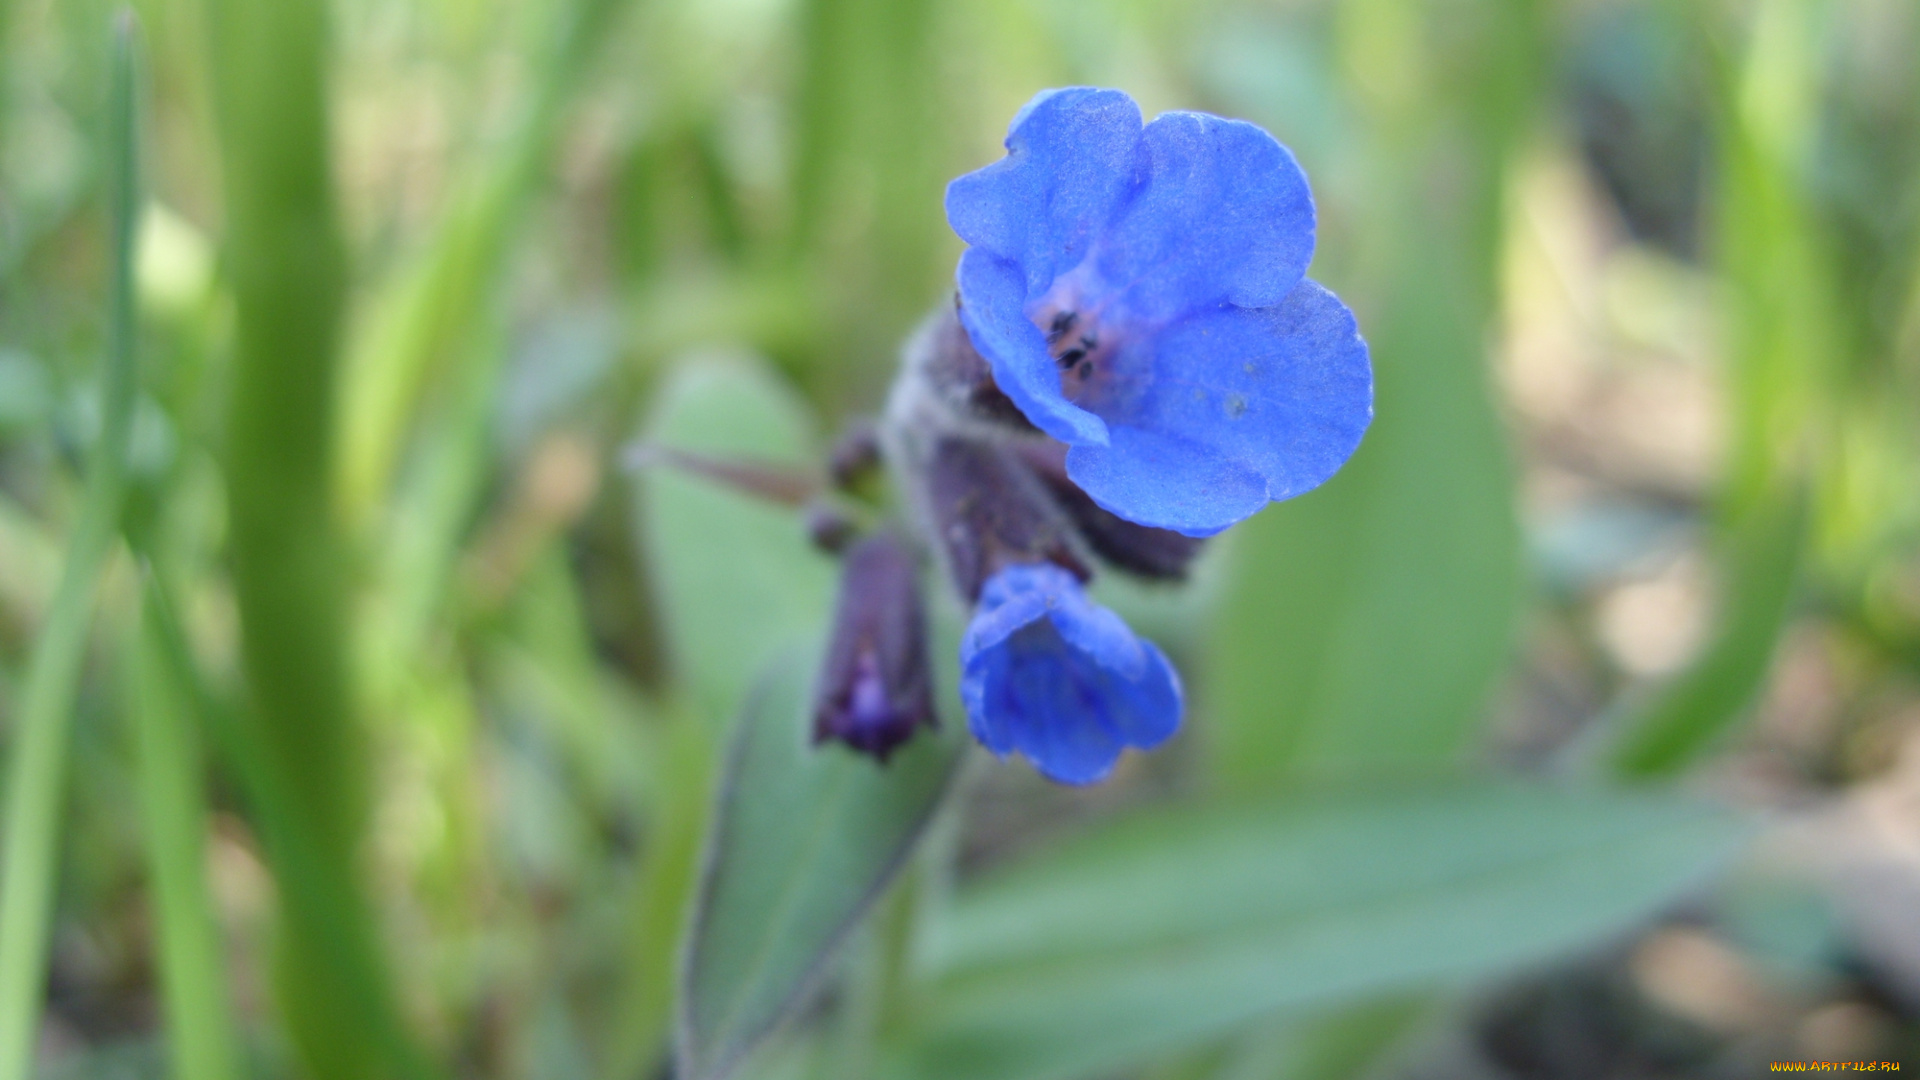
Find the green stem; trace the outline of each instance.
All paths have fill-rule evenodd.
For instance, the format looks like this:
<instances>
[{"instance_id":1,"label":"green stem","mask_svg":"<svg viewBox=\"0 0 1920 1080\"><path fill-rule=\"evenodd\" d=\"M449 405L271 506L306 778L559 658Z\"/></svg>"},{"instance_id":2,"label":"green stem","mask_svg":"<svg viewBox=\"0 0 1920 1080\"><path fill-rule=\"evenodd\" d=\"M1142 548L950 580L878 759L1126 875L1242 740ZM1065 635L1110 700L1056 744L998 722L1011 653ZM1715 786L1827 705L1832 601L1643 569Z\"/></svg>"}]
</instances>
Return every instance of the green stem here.
<instances>
[{"instance_id":1,"label":"green stem","mask_svg":"<svg viewBox=\"0 0 1920 1080\"><path fill-rule=\"evenodd\" d=\"M64 791L71 717L100 574L118 528L125 487L125 458L136 390L135 325L132 279L138 176L137 24L129 11L116 18L113 34L110 113L113 260L109 301L110 343L104 370L102 427L89 464L81 511L57 591L29 663L8 774L4 856L0 876L0 1080L24 1080L29 1074L42 1005L61 805Z\"/></svg>"},{"instance_id":2,"label":"green stem","mask_svg":"<svg viewBox=\"0 0 1920 1080\"><path fill-rule=\"evenodd\" d=\"M324 0L215 0L208 19L228 225L226 260L235 299L236 331L225 460L233 584L242 626L242 663L250 699L235 728L254 774L265 847L279 884L278 1005L307 1074L317 1079L426 1074L399 1022L369 905L360 887L357 860L366 811L362 750L350 706L344 649L346 574L330 490L335 372L345 268L334 219L326 90L328 27Z\"/></svg>"}]
</instances>

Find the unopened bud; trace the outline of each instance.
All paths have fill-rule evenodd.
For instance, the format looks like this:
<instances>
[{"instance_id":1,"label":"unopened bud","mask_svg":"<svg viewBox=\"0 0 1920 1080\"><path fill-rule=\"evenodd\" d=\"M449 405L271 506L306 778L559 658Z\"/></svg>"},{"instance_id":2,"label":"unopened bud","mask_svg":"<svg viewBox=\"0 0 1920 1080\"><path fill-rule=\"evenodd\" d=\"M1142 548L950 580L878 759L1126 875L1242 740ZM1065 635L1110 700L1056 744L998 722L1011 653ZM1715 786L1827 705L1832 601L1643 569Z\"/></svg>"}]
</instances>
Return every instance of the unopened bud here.
<instances>
[{"instance_id":1,"label":"unopened bud","mask_svg":"<svg viewBox=\"0 0 1920 1080\"><path fill-rule=\"evenodd\" d=\"M878 430L871 420L862 419L851 422L835 441L829 453L828 473L835 486L843 490L852 490L870 473L879 467L882 459Z\"/></svg>"},{"instance_id":2,"label":"unopened bud","mask_svg":"<svg viewBox=\"0 0 1920 1080\"><path fill-rule=\"evenodd\" d=\"M829 553L843 552L858 534L858 525L842 508L824 499L815 499L803 509L803 525L810 541L816 548Z\"/></svg>"},{"instance_id":3,"label":"unopened bud","mask_svg":"<svg viewBox=\"0 0 1920 1080\"><path fill-rule=\"evenodd\" d=\"M1065 466L1066 446L1053 441L1021 440L1011 450L1037 476L1077 528L1089 547L1116 568L1143 577L1183 581L1190 563L1205 541L1169 530L1140 525L1127 520L1099 506L1068 476Z\"/></svg>"},{"instance_id":4,"label":"unopened bud","mask_svg":"<svg viewBox=\"0 0 1920 1080\"><path fill-rule=\"evenodd\" d=\"M836 739L883 762L922 725L935 726L924 612L914 560L895 535L881 531L852 546L845 557L835 615L815 705L814 742Z\"/></svg>"},{"instance_id":5,"label":"unopened bud","mask_svg":"<svg viewBox=\"0 0 1920 1080\"><path fill-rule=\"evenodd\" d=\"M956 588L970 602L977 600L984 582L1008 565L1053 562L1085 581L1092 573L1075 553L1069 537L1070 526L1032 473L997 444L952 435L936 441L927 463L927 497Z\"/></svg>"}]
</instances>

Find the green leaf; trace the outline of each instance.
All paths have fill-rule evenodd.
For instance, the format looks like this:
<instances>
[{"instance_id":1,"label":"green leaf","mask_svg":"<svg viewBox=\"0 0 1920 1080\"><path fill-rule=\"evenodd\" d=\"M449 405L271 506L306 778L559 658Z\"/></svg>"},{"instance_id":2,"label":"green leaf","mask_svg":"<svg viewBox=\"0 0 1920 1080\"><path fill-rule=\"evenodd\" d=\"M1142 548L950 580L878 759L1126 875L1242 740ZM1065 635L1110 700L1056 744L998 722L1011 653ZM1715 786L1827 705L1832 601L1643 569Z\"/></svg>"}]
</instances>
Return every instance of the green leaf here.
<instances>
[{"instance_id":1,"label":"green leaf","mask_svg":"<svg viewBox=\"0 0 1920 1080\"><path fill-rule=\"evenodd\" d=\"M1217 762L1229 783L1246 790L1287 772L1426 762L1456 754L1481 715L1492 680L1509 653L1521 579L1510 462L1486 386L1479 322L1462 290L1441 280L1400 289L1375 325L1362 325L1372 338L1377 386L1377 418L1353 460L1322 489L1269 510L1239 527L1207 673L1215 697Z\"/></svg>"},{"instance_id":2,"label":"green leaf","mask_svg":"<svg viewBox=\"0 0 1920 1080\"><path fill-rule=\"evenodd\" d=\"M1432 1011L1432 994L1416 993L1380 996L1329 1011L1284 1016L1270 1023L1254 1023L1224 1039L1223 1045L1185 1051L1160 1071L1147 1074L1145 1080L1356 1080L1371 1074L1372 1065L1404 1038L1407 1032Z\"/></svg>"},{"instance_id":3,"label":"green leaf","mask_svg":"<svg viewBox=\"0 0 1920 1080\"><path fill-rule=\"evenodd\" d=\"M949 722L937 733L922 732L883 765L836 745L808 746L808 721L817 650L787 652L747 704L726 767L683 976L679 1075L692 1080L710 1080L727 1075L802 999L818 980L830 956L892 877L929 821L967 744L961 723Z\"/></svg>"},{"instance_id":4,"label":"green leaf","mask_svg":"<svg viewBox=\"0 0 1920 1080\"><path fill-rule=\"evenodd\" d=\"M747 690L784 647L818 637L829 615L835 565L811 546L795 512L669 467L653 467L638 476L637 525L660 606L670 657L687 696L656 747L665 754L649 837L652 853L631 907L623 982L614 995L618 1027L607 1051L604 1076L630 1076L649 1067L669 1033L674 964L697 873L699 845L709 816L710 779L724 727L738 713ZM691 356L676 366L659 390L644 440L720 459L798 466L808 461L816 447L806 407L768 367L753 358L711 353Z\"/></svg>"},{"instance_id":5,"label":"green leaf","mask_svg":"<svg viewBox=\"0 0 1920 1080\"><path fill-rule=\"evenodd\" d=\"M745 690L782 648L817 636L829 612L835 564L810 546L796 513L719 486L713 481L657 466L641 475L640 526L661 604L672 661L706 714L717 721L736 715ZM682 362L659 392L655 413L644 435L649 441L707 455L793 465L809 462L815 444L804 406L764 364L740 357L707 355Z\"/></svg>"},{"instance_id":6,"label":"green leaf","mask_svg":"<svg viewBox=\"0 0 1920 1080\"><path fill-rule=\"evenodd\" d=\"M1273 803L1149 811L1071 840L964 891L932 929L924 959L932 981L917 1033L892 1059L898 1074L942 1080L1041 1080L1079 1076L1211 1038L1264 1014L1314 1009L1491 975L1618 932L1709 875L1732 853L1746 830L1726 811L1676 797L1465 784L1355 789Z\"/></svg>"},{"instance_id":7,"label":"green leaf","mask_svg":"<svg viewBox=\"0 0 1920 1080\"><path fill-rule=\"evenodd\" d=\"M1324 488L1261 514L1236 530L1235 559L1206 674L1215 710L1214 759L1229 788L1254 791L1289 773L1357 774L1383 766L1424 766L1458 757L1478 730L1494 682L1510 654L1522 580L1510 454L1488 384L1487 339L1498 309L1497 270L1506 166L1540 99L1538 57L1548 50L1543 5L1531 0L1468 3L1446 14L1389 0L1340 0L1333 23L1356 121L1348 154L1367 162L1357 270L1347 281L1334 265L1334 287L1352 302L1372 350L1376 392L1374 424L1353 458ZM1451 60L1431 67L1409 62L1418 43L1444 23Z\"/></svg>"}]
</instances>

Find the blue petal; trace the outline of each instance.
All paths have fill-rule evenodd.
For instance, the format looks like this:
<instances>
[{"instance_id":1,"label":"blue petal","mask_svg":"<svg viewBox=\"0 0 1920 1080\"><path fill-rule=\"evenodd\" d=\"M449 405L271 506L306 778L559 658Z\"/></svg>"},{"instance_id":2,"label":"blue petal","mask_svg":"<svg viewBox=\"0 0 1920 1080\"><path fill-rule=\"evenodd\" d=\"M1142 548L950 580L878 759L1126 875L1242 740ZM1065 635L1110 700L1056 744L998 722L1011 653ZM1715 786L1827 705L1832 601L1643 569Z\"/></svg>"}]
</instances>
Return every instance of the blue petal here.
<instances>
[{"instance_id":1,"label":"blue petal","mask_svg":"<svg viewBox=\"0 0 1920 1080\"><path fill-rule=\"evenodd\" d=\"M957 275L962 302L959 314L973 344L990 365L997 385L1035 426L1066 443L1103 445L1108 439L1107 425L1097 416L1069 402L1061 392L1059 365L1049 354L1043 333L1025 314L1025 297L1019 269L980 248L971 248L961 255Z\"/></svg>"},{"instance_id":2,"label":"blue petal","mask_svg":"<svg viewBox=\"0 0 1920 1080\"><path fill-rule=\"evenodd\" d=\"M1066 458L1069 477L1102 507L1131 521L1196 537L1209 537L1261 510L1270 502L1265 478L1246 465L1219 455L1211 446L1180 436L1134 428L1115 428L1108 447L1071 447Z\"/></svg>"},{"instance_id":3,"label":"blue petal","mask_svg":"<svg viewBox=\"0 0 1920 1080\"><path fill-rule=\"evenodd\" d=\"M1141 386L1104 415L1112 435L1107 446L1074 445L1067 457L1068 475L1101 506L1136 523L1207 537L1252 514L1269 502L1299 495L1328 479L1355 450L1372 417L1372 379L1366 343L1359 336L1352 314L1331 292L1305 280L1274 307L1259 309L1228 307L1199 313L1168 327L1151 342L1118 358L1124 375Z\"/></svg>"},{"instance_id":4,"label":"blue petal","mask_svg":"<svg viewBox=\"0 0 1920 1080\"><path fill-rule=\"evenodd\" d=\"M1148 749L1175 733L1181 715L1181 690L1177 674L1157 647L1134 636L1119 617L1087 600L1073 576L1050 564L1007 567L989 581L961 649L963 698L975 736L998 756L1020 751L1047 777L1065 783L1088 784L1106 777L1126 745Z\"/></svg>"},{"instance_id":5,"label":"blue petal","mask_svg":"<svg viewBox=\"0 0 1920 1080\"><path fill-rule=\"evenodd\" d=\"M1138 172L1142 121L1137 105L1123 91L1077 87L1041 92L1012 120L1006 142L1008 155L998 162L953 180L946 192L946 211L951 226L966 243L1018 267L1023 273L1024 302L1040 295L1058 276L1083 262L1093 242L1132 188Z\"/></svg>"},{"instance_id":6,"label":"blue petal","mask_svg":"<svg viewBox=\"0 0 1920 1080\"><path fill-rule=\"evenodd\" d=\"M1062 677L1070 668L1060 653L1057 634L1050 634L1051 622L1043 619L1022 629L1001 646L976 658L966 669L962 689L973 732L987 748L1002 757L1017 752L1027 757L1045 776L1068 783L1091 783L1107 775L1125 747L1111 727L1095 720L1070 679ZM1058 702L1056 689L1064 685L1073 700Z\"/></svg>"},{"instance_id":7,"label":"blue petal","mask_svg":"<svg viewBox=\"0 0 1920 1080\"><path fill-rule=\"evenodd\" d=\"M1079 592L1078 581L1063 585L1061 578L1071 579L1071 574L1051 564L1019 564L1003 568L986 582L961 644L963 664L973 655L1000 646L1019 629L1040 619L1070 590Z\"/></svg>"},{"instance_id":8,"label":"blue petal","mask_svg":"<svg viewBox=\"0 0 1920 1080\"><path fill-rule=\"evenodd\" d=\"M1077 581L1071 589L1051 606L1049 613L1054 629L1065 645L1083 654L1089 661L1126 679L1139 679L1146 669L1145 643L1134 635L1123 619L1112 611L1087 600Z\"/></svg>"},{"instance_id":9,"label":"blue petal","mask_svg":"<svg viewBox=\"0 0 1920 1080\"><path fill-rule=\"evenodd\" d=\"M1307 180L1290 151L1256 125L1193 112L1167 112L1146 126L1141 136L1149 167L1144 185L1099 240L1096 258L1098 277L1122 295L1121 306L1137 320L1156 325L1222 301L1244 307L1266 307L1280 302L1304 277L1315 243L1315 212Z\"/></svg>"}]
</instances>

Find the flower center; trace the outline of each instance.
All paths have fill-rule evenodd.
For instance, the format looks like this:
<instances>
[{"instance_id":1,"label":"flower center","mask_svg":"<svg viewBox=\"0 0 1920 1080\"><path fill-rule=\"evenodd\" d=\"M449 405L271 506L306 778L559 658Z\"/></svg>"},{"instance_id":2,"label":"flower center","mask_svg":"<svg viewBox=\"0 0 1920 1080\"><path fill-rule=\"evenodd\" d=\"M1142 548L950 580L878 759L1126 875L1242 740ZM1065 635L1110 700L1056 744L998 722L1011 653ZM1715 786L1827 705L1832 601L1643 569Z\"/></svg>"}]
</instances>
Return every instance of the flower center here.
<instances>
[{"instance_id":1,"label":"flower center","mask_svg":"<svg viewBox=\"0 0 1920 1080\"><path fill-rule=\"evenodd\" d=\"M1073 404L1110 420L1130 412L1144 384L1145 373L1131 357L1136 351L1129 344L1137 341L1143 328L1133 322L1116 292L1097 276L1091 259L1059 277L1027 313L1044 335L1049 353L1059 366L1061 394Z\"/></svg>"},{"instance_id":2,"label":"flower center","mask_svg":"<svg viewBox=\"0 0 1920 1080\"><path fill-rule=\"evenodd\" d=\"M1091 355L1099 346L1098 334L1090 319L1083 326L1080 314L1072 310L1058 310L1052 314L1047 325L1047 340L1050 351L1065 373L1071 374L1092 364Z\"/></svg>"},{"instance_id":3,"label":"flower center","mask_svg":"<svg viewBox=\"0 0 1920 1080\"><path fill-rule=\"evenodd\" d=\"M1035 323L1045 332L1049 353L1059 365L1062 395L1079 406L1098 412L1112 395L1110 386L1117 334L1099 324L1098 312L1049 302L1036 314Z\"/></svg>"}]
</instances>

